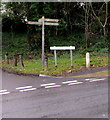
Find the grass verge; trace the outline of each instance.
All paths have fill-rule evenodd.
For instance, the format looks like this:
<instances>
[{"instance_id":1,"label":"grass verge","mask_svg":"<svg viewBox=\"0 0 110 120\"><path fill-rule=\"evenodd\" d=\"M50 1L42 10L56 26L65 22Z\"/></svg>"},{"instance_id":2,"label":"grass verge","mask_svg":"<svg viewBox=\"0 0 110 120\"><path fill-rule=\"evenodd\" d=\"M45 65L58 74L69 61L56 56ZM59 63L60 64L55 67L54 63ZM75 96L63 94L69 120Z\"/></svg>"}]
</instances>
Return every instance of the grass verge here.
<instances>
[{"instance_id":1,"label":"grass verge","mask_svg":"<svg viewBox=\"0 0 110 120\"><path fill-rule=\"evenodd\" d=\"M41 61L41 59L40 59L24 60L24 63L25 67L23 68L20 67L19 64L16 67L12 65L12 61L10 61L10 64L7 64L3 62L2 64L2 68L9 69L13 71L15 71L19 73L32 74L41 74L50 75L57 76L67 74L72 72L76 72L81 70L84 69L86 64L85 63L85 58L74 58L73 63L74 67L72 69L70 66L70 59L68 58L58 58L58 67L55 67L54 64L54 60L53 58L49 58L48 61L48 68L42 66ZM92 57L91 60L91 68L103 67L108 65L108 57Z\"/></svg>"}]
</instances>

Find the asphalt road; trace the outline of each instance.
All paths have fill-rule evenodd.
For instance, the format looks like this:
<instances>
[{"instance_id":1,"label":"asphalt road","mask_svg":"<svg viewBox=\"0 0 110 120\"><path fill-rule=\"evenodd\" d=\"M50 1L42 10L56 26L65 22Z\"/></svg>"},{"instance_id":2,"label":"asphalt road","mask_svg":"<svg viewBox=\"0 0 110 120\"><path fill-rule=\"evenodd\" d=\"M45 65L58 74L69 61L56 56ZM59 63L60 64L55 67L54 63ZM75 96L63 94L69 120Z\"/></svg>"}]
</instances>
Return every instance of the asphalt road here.
<instances>
[{"instance_id":1,"label":"asphalt road","mask_svg":"<svg viewBox=\"0 0 110 120\"><path fill-rule=\"evenodd\" d=\"M2 95L2 101L0 101L0 104L2 104L2 117L5 118L108 118L108 78L106 77L94 78L84 78L64 77L60 77L56 78L52 77L38 77L20 76L3 72L2 79L2 90L0 91L0 95Z\"/></svg>"}]
</instances>

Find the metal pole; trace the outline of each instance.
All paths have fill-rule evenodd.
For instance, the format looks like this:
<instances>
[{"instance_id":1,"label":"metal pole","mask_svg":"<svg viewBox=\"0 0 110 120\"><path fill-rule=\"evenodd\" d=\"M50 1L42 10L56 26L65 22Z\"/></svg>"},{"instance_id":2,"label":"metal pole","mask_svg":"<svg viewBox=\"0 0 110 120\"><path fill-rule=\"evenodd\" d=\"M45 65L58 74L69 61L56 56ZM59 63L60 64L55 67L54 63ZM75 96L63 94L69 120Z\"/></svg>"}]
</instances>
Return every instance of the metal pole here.
<instances>
[{"instance_id":1,"label":"metal pole","mask_svg":"<svg viewBox=\"0 0 110 120\"><path fill-rule=\"evenodd\" d=\"M57 59L56 50L54 50L54 54L55 62L55 67L57 67Z\"/></svg>"},{"instance_id":2,"label":"metal pole","mask_svg":"<svg viewBox=\"0 0 110 120\"><path fill-rule=\"evenodd\" d=\"M72 58L73 54L72 56L72 50L70 50L70 55L71 63L71 67L73 67L73 61L72 63L73 60L73 56Z\"/></svg>"},{"instance_id":3,"label":"metal pole","mask_svg":"<svg viewBox=\"0 0 110 120\"><path fill-rule=\"evenodd\" d=\"M44 50L44 43L45 45L44 40L44 15L42 18L42 65L46 64L45 63L45 59Z\"/></svg>"}]
</instances>

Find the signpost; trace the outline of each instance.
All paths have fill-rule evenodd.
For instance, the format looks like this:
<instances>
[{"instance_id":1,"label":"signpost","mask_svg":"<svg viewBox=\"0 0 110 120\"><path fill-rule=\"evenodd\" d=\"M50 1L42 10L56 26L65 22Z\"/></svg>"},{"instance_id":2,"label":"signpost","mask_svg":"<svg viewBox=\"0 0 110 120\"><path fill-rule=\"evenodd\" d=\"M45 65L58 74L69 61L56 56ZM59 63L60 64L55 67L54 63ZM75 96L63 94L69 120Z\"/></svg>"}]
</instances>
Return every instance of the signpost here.
<instances>
[{"instance_id":1,"label":"signpost","mask_svg":"<svg viewBox=\"0 0 110 120\"><path fill-rule=\"evenodd\" d=\"M50 47L50 50L54 50L54 55L55 61L55 65L57 68L57 59L56 50L70 50L70 55L71 63L71 67L73 67L73 61L72 63L73 59L72 54L72 50L75 50L75 46L63 46L59 47L53 46L55 47Z\"/></svg>"},{"instance_id":2,"label":"signpost","mask_svg":"<svg viewBox=\"0 0 110 120\"><path fill-rule=\"evenodd\" d=\"M44 18L44 16L38 20L38 22L29 21L26 23L33 25L42 25L42 63L44 66L45 62L45 54L44 50L45 52L44 47L45 41L44 36L45 32L44 34L44 27L45 25L58 26L59 25L58 21L60 20L56 19L52 19L46 18L48 19Z\"/></svg>"}]
</instances>

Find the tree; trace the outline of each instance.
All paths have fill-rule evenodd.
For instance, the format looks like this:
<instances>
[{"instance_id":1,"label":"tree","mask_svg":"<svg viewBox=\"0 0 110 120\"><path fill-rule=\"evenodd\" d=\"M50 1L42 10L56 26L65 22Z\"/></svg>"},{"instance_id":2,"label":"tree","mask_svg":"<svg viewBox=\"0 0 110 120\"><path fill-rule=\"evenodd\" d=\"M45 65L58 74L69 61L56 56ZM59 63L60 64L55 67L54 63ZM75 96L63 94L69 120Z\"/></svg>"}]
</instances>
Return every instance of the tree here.
<instances>
[{"instance_id":1,"label":"tree","mask_svg":"<svg viewBox=\"0 0 110 120\"><path fill-rule=\"evenodd\" d=\"M108 17L108 3L106 0L102 5L98 11L97 15L95 11L96 10L94 10L92 2L90 3L91 9L93 13L93 14L96 18L102 27L103 29L103 33L105 37L106 35L106 28ZM105 5L105 10L103 10L103 9ZM100 16L98 16L99 14ZM101 15L101 14L102 14L103 15ZM105 14L106 15L104 15L104 14ZM105 19L104 17L105 16Z\"/></svg>"}]
</instances>

